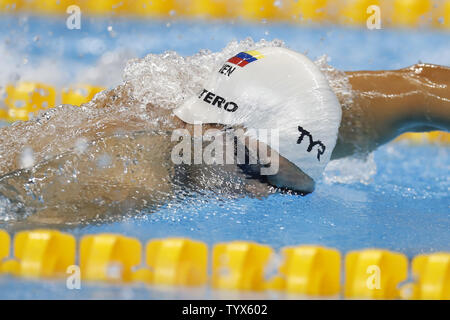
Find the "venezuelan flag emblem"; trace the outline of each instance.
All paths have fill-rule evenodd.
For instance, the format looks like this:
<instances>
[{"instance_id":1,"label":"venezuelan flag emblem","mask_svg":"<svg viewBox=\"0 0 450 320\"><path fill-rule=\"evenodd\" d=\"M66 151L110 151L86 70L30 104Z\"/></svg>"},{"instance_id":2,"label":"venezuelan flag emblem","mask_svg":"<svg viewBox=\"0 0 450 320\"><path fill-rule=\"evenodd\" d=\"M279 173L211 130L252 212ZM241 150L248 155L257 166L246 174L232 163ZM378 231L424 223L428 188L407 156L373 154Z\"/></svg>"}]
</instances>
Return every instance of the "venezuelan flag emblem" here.
<instances>
[{"instance_id":1,"label":"venezuelan flag emblem","mask_svg":"<svg viewBox=\"0 0 450 320\"><path fill-rule=\"evenodd\" d=\"M234 64L238 66L243 67L252 62L262 58L264 57L261 53L255 50L251 50L253 51L242 52L231 58L226 62L228 62Z\"/></svg>"}]
</instances>

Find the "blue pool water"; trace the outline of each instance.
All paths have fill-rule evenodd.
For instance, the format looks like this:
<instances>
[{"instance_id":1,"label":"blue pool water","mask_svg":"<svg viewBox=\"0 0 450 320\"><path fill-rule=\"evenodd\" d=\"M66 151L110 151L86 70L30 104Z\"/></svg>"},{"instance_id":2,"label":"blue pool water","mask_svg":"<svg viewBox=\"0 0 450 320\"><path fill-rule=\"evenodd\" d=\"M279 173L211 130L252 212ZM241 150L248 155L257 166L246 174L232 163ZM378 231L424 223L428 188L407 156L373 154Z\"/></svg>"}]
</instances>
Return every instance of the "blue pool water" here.
<instances>
[{"instance_id":1,"label":"blue pool water","mask_svg":"<svg viewBox=\"0 0 450 320\"><path fill-rule=\"evenodd\" d=\"M367 30L332 26L308 27L295 25L262 23L256 24L180 21L156 21L140 20L134 21L115 19L83 18L80 30L70 30L66 28L65 17L55 18L41 18L0 16L0 52L3 58L1 64L10 66L0 74L0 83L4 85L6 74L15 81L18 76L25 78L36 75L31 69L37 70L42 65L53 72L42 71L39 75L43 80L67 83L72 83L87 67L97 63L102 56L113 60L114 53L124 57L121 62L123 66L127 58L142 57L149 53L161 53L168 50L173 50L183 55L191 55L203 49L218 51L225 47L231 40L242 40L250 36L256 41L263 38L268 40L281 39L292 49L306 54L313 59L326 54L331 65L342 70L383 69L401 68L421 61L444 65L450 65L449 31L426 30L402 30L384 29L371 31ZM118 68L118 78L111 81L115 84L120 83L121 68Z\"/></svg>"},{"instance_id":2,"label":"blue pool water","mask_svg":"<svg viewBox=\"0 0 450 320\"><path fill-rule=\"evenodd\" d=\"M347 162L329 171L318 184L315 192L306 196L276 194L263 199L207 200L200 197L185 203L168 204L153 214L129 218L113 223L87 226L68 230L76 236L104 232L115 232L135 237L143 241L153 238L179 236L200 240L212 245L218 242L240 239L267 244L277 249L287 245L304 244L317 244L333 247L345 252L356 249L374 247L399 251L411 257L417 254L450 250L450 148L441 146L413 146L403 143L392 143L377 150L369 161L358 163L356 178L349 173L335 172L353 165ZM281 39L292 49L306 53L313 59L327 53L330 65L343 70L403 68L419 61L450 65L450 48L449 33L425 30L414 31L390 30L373 31L334 27L303 27L280 24L241 24L168 21L83 20L82 30L66 30L64 18L45 19L28 17L20 19L2 16L0 21L0 86L15 80L40 80L60 86L82 79L94 80L111 87L121 82L120 76L126 59L172 49L186 56L204 49L219 51L230 41L251 38ZM81 291L66 290L64 282L32 281L1 277L0 282L0 298L182 298L223 297L218 293L205 289L185 290L84 284ZM50 70L46 73L42 66L48 66Z\"/></svg>"}]
</instances>

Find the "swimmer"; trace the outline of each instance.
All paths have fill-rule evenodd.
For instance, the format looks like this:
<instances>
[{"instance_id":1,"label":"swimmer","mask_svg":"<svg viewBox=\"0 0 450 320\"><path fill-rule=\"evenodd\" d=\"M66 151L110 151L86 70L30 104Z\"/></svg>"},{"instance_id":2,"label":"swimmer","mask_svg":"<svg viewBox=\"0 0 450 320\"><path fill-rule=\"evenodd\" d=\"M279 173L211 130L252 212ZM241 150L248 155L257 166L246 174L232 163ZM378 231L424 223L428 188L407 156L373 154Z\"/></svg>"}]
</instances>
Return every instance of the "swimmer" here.
<instances>
[{"instance_id":1,"label":"swimmer","mask_svg":"<svg viewBox=\"0 0 450 320\"><path fill-rule=\"evenodd\" d=\"M405 132L419 132L435 130L449 131L450 125L450 68L431 64L418 64L403 69L386 71L359 71L345 72L345 79L351 87L351 97L333 92L321 71L305 56L284 48L268 47L237 54L226 61L210 75L200 92L173 110L164 109L152 104L146 104L146 118L127 115L124 108L130 108L136 103L127 86L123 85L99 95L85 107L79 108L64 106L53 109L35 119L1 129L2 160L0 164L0 192L17 219L27 223L64 226L96 221L102 222L129 214L139 214L144 207L151 211L170 201L189 198L191 192L211 192L223 198L241 196L262 197L281 189L303 194L312 192L328 161L356 155L365 155ZM266 158L277 159L276 173L261 175L261 169L267 167L267 159L257 159L257 163L214 165L185 163L174 165L172 155L180 140L173 138L173 131L181 129L193 136L198 121L203 132L213 128L225 133L228 128L257 129L276 129L279 136L275 144L272 140L258 141L257 148L268 147ZM26 144L35 152L33 167L19 168L24 142L15 137L15 132L27 127ZM251 136L234 140L234 152L241 145L246 152L246 160L257 155L254 142L257 138ZM98 117L90 121L60 125L68 108L82 119L85 112L95 113ZM70 144L57 136L69 136L75 143ZM121 111L124 115L120 122L111 114L120 115ZM47 134L33 135L33 129ZM156 126L152 119L158 119Z\"/></svg>"}]
</instances>

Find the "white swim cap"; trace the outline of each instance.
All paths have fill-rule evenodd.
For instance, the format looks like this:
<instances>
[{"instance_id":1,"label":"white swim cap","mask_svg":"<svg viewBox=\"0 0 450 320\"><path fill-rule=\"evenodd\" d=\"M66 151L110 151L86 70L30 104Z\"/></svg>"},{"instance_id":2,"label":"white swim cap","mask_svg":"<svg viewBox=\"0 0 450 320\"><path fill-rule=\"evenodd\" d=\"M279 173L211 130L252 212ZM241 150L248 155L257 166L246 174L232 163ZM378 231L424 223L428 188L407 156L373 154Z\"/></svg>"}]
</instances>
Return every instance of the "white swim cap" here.
<instances>
[{"instance_id":1,"label":"white swim cap","mask_svg":"<svg viewBox=\"0 0 450 320\"><path fill-rule=\"evenodd\" d=\"M270 146L286 158L314 180L319 178L329 160L336 143L341 117L341 106L326 79L315 64L302 54L280 47L267 47L258 50L242 52L231 58L217 71L212 74L199 94L189 99L181 106L174 110L175 115L187 123L215 123L227 125L241 125L249 129L279 129L279 146ZM262 141L269 145L271 141Z\"/></svg>"}]
</instances>

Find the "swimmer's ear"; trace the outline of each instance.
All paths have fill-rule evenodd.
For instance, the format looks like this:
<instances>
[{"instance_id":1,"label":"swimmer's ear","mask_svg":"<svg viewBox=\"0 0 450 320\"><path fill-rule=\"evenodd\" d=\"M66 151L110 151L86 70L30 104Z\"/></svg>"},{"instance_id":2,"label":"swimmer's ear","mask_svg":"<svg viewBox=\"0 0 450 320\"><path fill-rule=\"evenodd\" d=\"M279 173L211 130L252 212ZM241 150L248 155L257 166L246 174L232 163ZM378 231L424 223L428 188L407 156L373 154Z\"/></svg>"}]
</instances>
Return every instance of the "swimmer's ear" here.
<instances>
[{"instance_id":1,"label":"swimmer's ear","mask_svg":"<svg viewBox=\"0 0 450 320\"><path fill-rule=\"evenodd\" d=\"M283 190L289 190L301 193L310 193L314 191L315 185L315 181L295 165L269 146L261 141L253 142L250 137L246 137L245 142L245 150L246 154L245 161L247 163L239 166L245 173L251 176ZM268 152L257 152L256 150L252 150L252 146L265 149ZM252 156L258 156L257 163L259 164L251 164ZM235 143L243 143L241 139L236 139ZM261 157L265 154L264 158Z\"/></svg>"},{"instance_id":2,"label":"swimmer's ear","mask_svg":"<svg viewBox=\"0 0 450 320\"><path fill-rule=\"evenodd\" d=\"M272 185L282 189L286 189L302 193L309 193L313 192L315 187L315 181L311 178L291 162L285 158L279 155L279 169L277 174L273 175L267 175L267 181Z\"/></svg>"}]
</instances>

